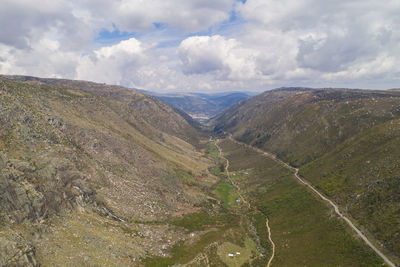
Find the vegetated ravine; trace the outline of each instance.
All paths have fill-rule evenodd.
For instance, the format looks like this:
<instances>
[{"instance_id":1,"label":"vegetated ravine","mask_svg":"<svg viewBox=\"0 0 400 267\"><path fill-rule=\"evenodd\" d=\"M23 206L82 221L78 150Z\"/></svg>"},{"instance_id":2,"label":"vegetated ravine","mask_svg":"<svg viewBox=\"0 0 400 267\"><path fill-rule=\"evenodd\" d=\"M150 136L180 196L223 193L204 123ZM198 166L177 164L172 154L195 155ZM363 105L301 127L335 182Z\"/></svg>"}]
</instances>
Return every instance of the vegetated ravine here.
<instances>
[{"instance_id":1,"label":"vegetated ravine","mask_svg":"<svg viewBox=\"0 0 400 267\"><path fill-rule=\"evenodd\" d=\"M386 263L399 264L399 170L400 96L399 92L327 89L319 90L300 88L274 90L238 103L211 120L206 130L182 111L175 109L151 96L122 87L88 82L20 76L0 76L0 266L171 266L175 264L186 266L285 266L308 265L381 266L384 261L347 225L337 213L303 184L298 183L292 169L281 163L286 162L298 169L299 175L325 196L338 205L341 213L347 216L387 258ZM278 161L254 150L253 146L277 154ZM233 140L223 132L232 132Z\"/></svg>"}]
</instances>

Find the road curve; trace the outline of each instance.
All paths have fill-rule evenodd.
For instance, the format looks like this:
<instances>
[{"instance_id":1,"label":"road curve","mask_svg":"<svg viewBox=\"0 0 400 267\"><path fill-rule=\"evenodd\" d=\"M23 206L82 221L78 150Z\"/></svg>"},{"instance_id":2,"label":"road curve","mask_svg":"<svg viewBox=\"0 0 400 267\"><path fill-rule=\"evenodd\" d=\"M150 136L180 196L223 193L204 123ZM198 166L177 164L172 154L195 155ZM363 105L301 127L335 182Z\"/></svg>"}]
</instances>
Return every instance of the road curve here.
<instances>
[{"instance_id":1,"label":"road curve","mask_svg":"<svg viewBox=\"0 0 400 267\"><path fill-rule=\"evenodd\" d=\"M389 259L361 232L345 215L341 213L338 207L334 202L327 198L310 184L310 183L304 180L298 175L299 169L292 166L276 157L274 154L264 151L260 149L238 141L233 138L231 134L229 134L229 139L234 142L254 150L266 156L283 165L294 172L294 176L303 184L308 187L323 200L329 203L334 209L335 213L339 215L357 234L359 236L364 240L364 242L380 256L388 266L393 267L397 266Z\"/></svg>"},{"instance_id":2,"label":"road curve","mask_svg":"<svg viewBox=\"0 0 400 267\"><path fill-rule=\"evenodd\" d=\"M239 196L243 203L244 203L248 206L249 210L251 207L250 203L245 199L241 193L241 190L239 186L231 179L229 171L229 160L225 157L224 157L222 153L222 149L221 149L218 144L219 140L220 139L216 140L215 145L217 148L219 152L219 156L225 160L226 162L226 167L227 177L230 182L237 190L237 192ZM270 267L275 255L275 244L272 239L271 234L271 230L269 225L269 221L266 215L266 226L268 234L268 238L271 244L272 248L271 256L267 264L267 267Z\"/></svg>"}]
</instances>

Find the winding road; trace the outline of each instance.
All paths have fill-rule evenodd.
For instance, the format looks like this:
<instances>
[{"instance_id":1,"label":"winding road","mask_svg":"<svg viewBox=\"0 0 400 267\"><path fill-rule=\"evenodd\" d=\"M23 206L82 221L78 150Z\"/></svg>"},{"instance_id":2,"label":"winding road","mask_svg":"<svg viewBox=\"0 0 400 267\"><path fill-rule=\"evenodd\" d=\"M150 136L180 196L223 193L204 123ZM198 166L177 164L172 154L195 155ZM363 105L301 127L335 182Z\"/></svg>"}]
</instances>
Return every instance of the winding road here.
<instances>
[{"instance_id":1,"label":"winding road","mask_svg":"<svg viewBox=\"0 0 400 267\"><path fill-rule=\"evenodd\" d=\"M378 254L384 261L388 266L393 267L397 266L389 259L369 240L345 215L341 213L338 206L332 201L326 197L316 189L308 182L304 180L298 175L299 169L292 166L276 157L276 155L270 153L244 143L238 141L233 138L231 134L229 134L229 139L233 142L237 144L241 145L256 151L269 158L283 165L292 171L294 175L299 181L310 189L316 194L323 200L327 202L331 206L333 207L336 214L340 217L356 232L358 236L362 238L366 244ZM268 225L268 220L267 223Z\"/></svg>"},{"instance_id":2,"label":"winding road","mask_svg":"<svg viewBox=\"0 0 400 267\"><path fill-rule=\"evenodd\" d=\"M229 161L225 156L223 156L222 150L218 144L219 140L219 139L214 143L217 148L219 152L219 156L225 160L226 162L226 166L225 168L227 173L227 177L230 183L235 187L238 194L242 202L247 205L250 210L251 206L249 202L245 199L241 193L241 190L239 186L231 179L229 171L230 162ZM270 242L272 247L272 251L271 256L267 264L267 267L269 267L270 266L275 255L275 244L272 239L271 235L271 231L268 218L266 216L266 226L268 233L268 238ZM259 212L256 207L255 210Z\"/></svg>"}]
</instances>

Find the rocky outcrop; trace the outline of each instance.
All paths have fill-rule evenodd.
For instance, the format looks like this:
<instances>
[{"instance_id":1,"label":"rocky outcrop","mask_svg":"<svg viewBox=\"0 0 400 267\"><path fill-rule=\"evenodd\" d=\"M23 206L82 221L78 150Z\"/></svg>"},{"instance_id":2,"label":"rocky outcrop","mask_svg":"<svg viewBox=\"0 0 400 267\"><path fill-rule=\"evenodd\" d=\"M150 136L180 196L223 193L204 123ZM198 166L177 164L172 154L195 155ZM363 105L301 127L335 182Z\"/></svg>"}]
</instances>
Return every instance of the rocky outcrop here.
<instances>
[{"instance_id":1,"label":"rocky outcrop","mask_svg":"<svg viewBox=\"0 0 400 267\"><path fill-rule=\"evenodd\" d=\"M8 267L14 266L35 267L40 265L36 262L35 248L31 245L26 243L21 237L14 233L13 234L7 233L0 231L0 266L10 266Z\"/></svg>"}]
</instances>

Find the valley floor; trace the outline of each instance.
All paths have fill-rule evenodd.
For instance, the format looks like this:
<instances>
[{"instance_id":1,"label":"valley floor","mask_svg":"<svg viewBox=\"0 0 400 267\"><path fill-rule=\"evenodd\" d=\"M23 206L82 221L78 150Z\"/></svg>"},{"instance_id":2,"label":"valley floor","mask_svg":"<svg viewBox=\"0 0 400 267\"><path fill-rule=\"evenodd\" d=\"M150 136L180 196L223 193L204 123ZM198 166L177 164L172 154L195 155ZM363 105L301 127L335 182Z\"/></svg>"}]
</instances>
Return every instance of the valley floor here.
<instances>
[{"instance_id":1,"label":"valley floor","mask_svg":"<svg viewBox=\"0 0 400 267\"><path fill-rule=\"evenodd\" d=\"M230 161L226 158L223 155L223 154L222 150L218 144L220 140L218 140L215 144L219 152L219 156L224 159L226 160L226 167L225 167L227 175L227 178L229 181L236 189L241 201L245 204L246 204L249 209L251 209L251 205L241 193L241 189L231 178L230 172L229 171ZM271 255L268 261L267 266L268 267L270 266L274 258L275 254L275 244L272 239L271 236L271 230L269 226L269 221L267 217L266 216L266 220L265 224L268 234L268 238L271 245ZM260 212L255 208L254 208L255 212Z\"/></svg>"},{"instance_id":2,"label":"valley floor","mask_svg":"<svg viewBox=\"0 0 400 267\"><path fill-rule=\"evenodd\" d=\"M299 175L299 169L291 166L287 163L279 159L274 155L257 148L238 141L232 138L231 134L228 139L235 143L252 149L271 159L284 166L292 171L294 176L299 182L307 187L320 198L328 203L334 210L337 215L344 220L367 245L377 254L383 259L388 266L395 267L396 265L371 242L366 235L365 235L355 226L351 220L342 213L337 205L332 201L326 197L316 189L309 183L303 179Z\"/></svg>"},{"instance_id":3,"label":"valley floor","mask_svg":"<svg viewBox=\"0 0 400 267\"><path fill-rule=\"evenodd\" d=\"M236 184L241 190L243 195L255 209L248 212L256 228L262 244L268 251L272 251L271 242L268 238L268 230L265 226L265 222L268 217L272 233L272 239L276 246L272 266L381 266L383 262L333 211L304 187L297 182L293 175L292 170L253 149L236 143L231 140L227 139L219 144L230 164L230 176L232 180L232 184Z\"/></svg>"},{"instance_id":4,"label":"valley floor","mask_svg":"<svg viewBox=\"0 0 400 267\"><path fill-rule=\"evenodd\" d=\"M218 177L215 183L208 188L209 196L218 200L213 209L183 216L170 222L171 224L185 228L193 239L176 244L172 249L169 257L158 257L145 260L146 266L168 266L179 263L185 266L383 266L383 261L358 235L323 201L319 199L303 185L296 181L293 170L260 152L227 138L216 142L211 141L208 153L215 160L216 166L212 171Z\"/></svg>"}]
</instances>

